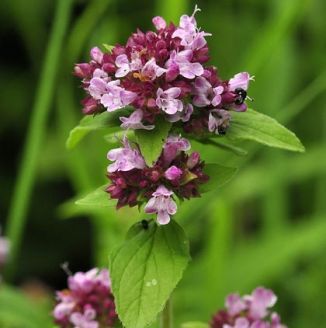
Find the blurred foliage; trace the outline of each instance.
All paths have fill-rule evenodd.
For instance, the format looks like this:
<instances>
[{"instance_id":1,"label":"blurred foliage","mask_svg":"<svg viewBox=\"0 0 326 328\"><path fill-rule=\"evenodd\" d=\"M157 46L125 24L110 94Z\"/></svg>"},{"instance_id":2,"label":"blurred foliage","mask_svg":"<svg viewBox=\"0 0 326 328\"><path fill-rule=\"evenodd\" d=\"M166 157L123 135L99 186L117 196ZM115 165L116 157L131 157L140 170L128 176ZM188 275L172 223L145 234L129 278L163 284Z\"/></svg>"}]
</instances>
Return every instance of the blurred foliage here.
<instances>
[{"instance_id":1,"label":"blurred foliage","mask_svg":"<svg viewBox=\"0 0 326 328\"><path fill-rule=\"evenodd\" d=\"M326 322L326 315L323 302L326 292L326 111L326 64L325 60L326 2L321 0L275 0L269 1L247 0L200 0L196 2L203 11L197 15L199 26L213 34L209 41L212 63L217 66L222 77L226 78L238 71L247 71L256 76L256 82L251 85L250 94L255 100L252 108L275 117L294 131L302 141L308 151L304 154L295 154L246 143L235 145L248 150L248 156L237 156L212 145L192 144L206 160L230 166L239 165L240 169L234 180L223 188L183 205L176 218L186 229L191 241L192 261L183 280L174 293L175 316L178 323L186 321L208 321L216 309L222 305L226 294L233 291L248 292L258 284L274 288L279 297L279 310L288 326L297 328L320 327ZM13 282L20 287L28 281L37 279L54 289L63 288L67 280L59 265L68 260L72 271L85 270L94 265L107 266L107 252L123 238L128 227L141 217L136 209L125 209L117 212L112 208L97 209L76 207L68 200L92 190L105 182L106 153L110 146L105 140L105 131L91 134L75 149L67 151L64 144L70 130L81 118L79 102L82 96L77 82L71 75L73 63L88 59L88 50L91 46L125 41L129 34L138 27L145 29L150 28L151 17L159 14L174 21L184 12L191 13L195 2L185 1L76 0L60 55L55 84L51 91L50 112L46 119L45 135L42 139L36 168L36 177L28 208L24 213L27 219ZM1 223L6 229L9 210L35 98L36 88L39 79L53 21L53 13L58 1L29 0L5 0L0 2L1 74L0 80L2 117L0 127L2 156L1 165L0 213ZM2 328L26 327L12 314L31 315L24 304L32 299L3 284L0 290L0 320ZM48 306L38 308L33 320L44 320L43 326L47 327ZM3 298L9 300L3 308ZM73 220L61 220L72 216Z\"/></svg>"}]
</instances>

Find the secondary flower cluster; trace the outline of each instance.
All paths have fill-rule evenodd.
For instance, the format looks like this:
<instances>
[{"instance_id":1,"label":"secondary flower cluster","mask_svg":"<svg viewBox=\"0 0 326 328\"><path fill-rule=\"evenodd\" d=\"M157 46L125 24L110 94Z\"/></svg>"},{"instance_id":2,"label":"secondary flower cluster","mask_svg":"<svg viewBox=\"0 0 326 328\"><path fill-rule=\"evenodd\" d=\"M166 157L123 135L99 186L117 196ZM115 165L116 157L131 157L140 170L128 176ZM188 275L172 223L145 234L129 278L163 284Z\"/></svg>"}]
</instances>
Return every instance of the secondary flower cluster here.
<instances>
[{"instance_id":1,"label":"secondary flower cluster","mask_svg":"<svg viewBox=\"0 0 326 328\"><path fill-rule=\"evenodd\" d=\"M245 111L247 107L245 103L249 82L251 78L247 72L239 73L229 80L222 80L219 76L215 67L205 65L209 58L206 37L212 35L199 29L195 17L195 13L200 10L196 7L192 16L182 15L178 27L171 23L168 25L162 17L154 17L152 21L157 31L143 32L139 30L130 36L125 46L119 44L104 52L96 47L90 51L91 62L76 64L74 74L82 80L82 85L87 95L82 102L84 107L83 112L88 115L105 111L113 112L129 105L132 109L131 115L127 117L120 117L122 129L154 129L157 115L164 116L169 122L179 122L186 132L197 133L213 132L219 134L224 134L229 126L230 117L229 110Z\"/></svg>"},{"instance_id":2,"label":"secondary flower cluster","mask_svg":"<svg viewBox=\"0 0 326 328\"><path fill-rule=\"evenodd\" d=\"M190 149L190 144L188 140L179 136L169 136L165 143L161 154L155 163L151 166L146 165L145 161L141 154L137 144L131 145L129 141L125 138L123 141L123 148L113 149L108 152L108 159L114 162L108 166L108 176L112 183L106 190L110 194L112 199L118 199L117 208L127 205L132 206L140 205L146 202L145 209L145 213L156 213L159 224L167 224L170 220L170 215L176 214L177 206L173 198L174 195L181 199L188 199L192 197L198 197L200 193L199 189L200 185L208 181L208 176L203 172L204 162L200 160L200 155L196 152L189 154L185 153Z\"/></svg>"},{"instance_id":3,"label":"secondary flower cluster","mask_svg":"<svg viewBox=\"0 0 326 328\"><path fill-rule=\"evenodd\" d=\"M89 328L112 327L117 319L117 315L115 311L115 306L113 296L111 292L111 283L108 271L95 268L85 273L79 272L68 278L68 289L57 292L57 304L53 312L54 319L56 324L63 328Z\"/></svg>"},{"instance_id":4,"label":"secondary flower cluster","mask_svg":"<svg viewBox=\"0 0 326 328\"><path fill-rule=\"evenodd\" d=\"M211 322L211 327L214 328L287 328L281 322L280 316L274 312L270 313L269 309L275 305L277 298L273 291L262 287L258 287L253 291L251 295L246 295L242 297L238 294L231 294L227 297L225 302L226 310L219 311L213 318Z\"/></svg>"},{"instance_id":5,"label":"secondary flower cluster","mask_svg":"<svg viewBox=\"0 0 326 328\"><path fill-rule=\"evenodd\" d=\"M0 271L1 271L7 260L10 248L10 244L8 239L0 236ZM0 282L1 280L1 275L0 277ZM0 231L1 233L1 229Z\"/></svg>"}]
</instances>

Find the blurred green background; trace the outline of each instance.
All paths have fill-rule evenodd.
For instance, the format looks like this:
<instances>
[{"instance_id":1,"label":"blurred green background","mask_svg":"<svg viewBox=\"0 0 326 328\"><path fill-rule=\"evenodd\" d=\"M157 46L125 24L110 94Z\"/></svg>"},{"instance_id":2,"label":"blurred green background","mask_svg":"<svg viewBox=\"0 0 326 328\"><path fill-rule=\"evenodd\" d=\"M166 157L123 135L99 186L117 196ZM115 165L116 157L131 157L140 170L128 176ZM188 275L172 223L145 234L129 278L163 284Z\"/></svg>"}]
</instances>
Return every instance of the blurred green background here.
<instances>
[{"instance_id":1,"label":"blurred green background","mask_svg":"<svg viewBox=\"0 0 326 328\"><path fill-rule=\"evenodd\" d=\"M247 293L260 284L273 288L279 297L277 309L290 328L325 327L326 269L326 56L326 2L322 0L198 0L197 4L203 11L196 16L200 27L214 35L208 40L211 51L211 63L217 66L222 77L226 79L241 71L248 71L257 78L248 91L254 99L253 108L274 117L296 133L306 147L306 154L296 154L246 143L239 145L249 151L247 156L237 156L213 147L193 143L193 148L200 151L207 161L238 165L241 169L233 181L223 188L187 203L180 209L176 218L186 230L190 238L193 259L174 295L176 323L195 320L209 321L213 313L222 305L226 294L235 291ZM0 2L0 35L2 48L0 65L1 113L0 225L13 239L13 258L6 268L6 284L0 287L0 326L9 328L51 327L49 316L53 290L65 288L66 275L59 266L67 261L72 271L87 270L95 265L106 266L108 251L123 239L126 229L141 216L134 210L100 210L77 208L69 200L106 183L106 151L112 146L103 139L105 132L95 132L72 151L65 150L65 140L69 131L82 118L80 102L82 95L78 80L71 75L74 62L88 61L88 51L93 45L125 43L129 34L138 27L144 30L152 27L151 18L158 14L177 23L181 13L192 13L195 2L183 0L166 1L98 0L88 1L74 0L5 0Z\"/></svg>"}]
</instances>

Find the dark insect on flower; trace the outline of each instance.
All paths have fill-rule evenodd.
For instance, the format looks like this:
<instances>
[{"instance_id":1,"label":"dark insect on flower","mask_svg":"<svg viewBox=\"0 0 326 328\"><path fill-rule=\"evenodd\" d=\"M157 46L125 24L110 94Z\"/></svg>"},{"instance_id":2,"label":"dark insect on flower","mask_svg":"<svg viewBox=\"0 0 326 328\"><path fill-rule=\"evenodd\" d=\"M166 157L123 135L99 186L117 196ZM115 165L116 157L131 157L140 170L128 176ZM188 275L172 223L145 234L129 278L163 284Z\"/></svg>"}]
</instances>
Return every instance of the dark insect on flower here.
<instances>
[{"instance_id":1,"label":"dark insect on flower","mask_svg":"<svg viewBox=\"0 0 326 328\"><path fill-rule=\"evenodd\" d=\"M236 88L235 91L236 95L237 93L237 98L235 99L235 103L236 105L240 105L243 104L247 97L247 91L241 88Z\"/></svg>"},{"instance_id":2,"label":"dark insect on flower","mask_svg":"<svg viewBox=\"0 0 326 328\"><path fill-rule=\"evenodd\" d=\"M143 219L141 222L141 224L144 230L148 230L149 226L149 222L147 220Z\"/></svg>"}]
</instances>

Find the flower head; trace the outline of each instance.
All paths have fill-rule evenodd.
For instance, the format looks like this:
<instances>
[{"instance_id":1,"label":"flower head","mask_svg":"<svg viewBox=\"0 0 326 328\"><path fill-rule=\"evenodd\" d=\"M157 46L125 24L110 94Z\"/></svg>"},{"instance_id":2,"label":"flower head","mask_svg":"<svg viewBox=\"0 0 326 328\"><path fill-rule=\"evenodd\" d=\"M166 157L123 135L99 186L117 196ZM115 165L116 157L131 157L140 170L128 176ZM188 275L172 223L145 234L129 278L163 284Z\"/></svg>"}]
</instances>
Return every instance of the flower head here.
<instances>
[{"instance_id":1,"label":"flower head","mask_svg":"<svg viewBox=\"0 0 326 328\"><path fill-rule=\"evenodd\" d=\"M253 291L251 295L246 295L242 297L238 294L231 294L227 297L225 302L226 310L219 311L213 318L211 322L211 327L214 328L287 328L281 322L279 315L274 312L270 314L270 308L274 306L277 300L277 298L271 290L259 287Z\"/></svg>"},{"instance_id":2,"label":"flower head","mask_svg":"<svg viewBox=\"0 0 326 328\"><path fill-rule=\"evenodd\" d=\"M90 62L76 64L74 74L81 79L83 87L87 94L83 102L83 112L88 115L99 113L106 111L112 112L128 106L130 111L130 117L120 117L123 128L132 129L153 129L158 117L177 124L188 133L197 134L217 133L222 134L226 133L229 123L228 115L224 113L232 110L245 111L247 107L246 103L249 81L253 79L246 71L237 74L229 80L222 80L217 73L217 68L205 65L209 58L209 51L206 39L210 34L199 28L195 16L200 9L196 6L192 15L184 15L180 17L179 25L169 24L161 17L156 15L152 20L156 31L144 31L138 30L130 36L125 45L116 45L109 50L105 51L95 47L90 51Z\"/></svg>"},{"instance_id":3,"label":"flower head","mask_svg":"<svg viewBox=\"0 0 326 328\"><path fill-rule=\"evenodd\" d=\"M112 327L117 320L117 315L115 311L115 306L113 296L111 292L111 284L108 270L100 270L95 268L85 273L79 272L68 278L68 289L57 292L57 303L53 311L53 314L56 324L63 328L71 327L86 328Z\"/></svg>"},{"instance_id":4,"label":"flower head","mask_svg":"<svg viewBox=\"0 0 326 328\"><path fill-rule=\"evenodd\" d=\"M188 140L179 136L169 136L164 144L162 152L156 161L152 166L147 166L137 147L132 149L127 139L124 139L124 147L112 150L109 153L111 159L116 161L108 167L108 176L112 183L105 189L110 195L112 199L118 199L117 208L128 205L131 206L146 204L145 209L145 213L157 213L159 224L165 224L169 222L170 218L177 210L172 195L181 199L187 199L200 196L200 185L208 182L208 176L203 172L204 164L200 159L199 153L192 153L188 155L186 152L190 150L190 144Z\"/></svg>"}]
</instances>

